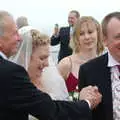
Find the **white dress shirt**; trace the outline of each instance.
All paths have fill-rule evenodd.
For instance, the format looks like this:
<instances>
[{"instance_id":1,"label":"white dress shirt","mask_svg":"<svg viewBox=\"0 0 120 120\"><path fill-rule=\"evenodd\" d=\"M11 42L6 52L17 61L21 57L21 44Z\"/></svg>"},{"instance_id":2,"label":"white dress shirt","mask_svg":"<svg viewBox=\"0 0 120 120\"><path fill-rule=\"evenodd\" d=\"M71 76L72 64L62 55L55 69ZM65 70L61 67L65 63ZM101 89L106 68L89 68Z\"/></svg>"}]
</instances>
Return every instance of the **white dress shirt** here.
<instances>
[{"instance_id":1,"label":"white dress shirt","mask_svg":"<svg viewBox=\"0 0 120 120\"><path fill-rule=\"evenodd\" d=\"M0 50L0 57L1 55L4 59L8 59L6 55L2 52Z\"/></svg>"}]
</instances>

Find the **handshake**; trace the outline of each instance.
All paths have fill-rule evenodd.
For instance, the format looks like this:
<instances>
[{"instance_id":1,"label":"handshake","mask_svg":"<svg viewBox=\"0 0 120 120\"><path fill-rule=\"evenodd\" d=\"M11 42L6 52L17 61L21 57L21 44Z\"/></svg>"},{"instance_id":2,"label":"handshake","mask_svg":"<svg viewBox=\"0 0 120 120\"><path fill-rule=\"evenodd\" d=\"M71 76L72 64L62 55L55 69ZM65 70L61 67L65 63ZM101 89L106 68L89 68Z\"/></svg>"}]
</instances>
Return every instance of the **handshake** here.
<instances>
[{"instance_id":1,"label":"handshake","mask_svg":"<svg viewBox=\"0 0 120 120\"><path fill-rule=\"evenodd\" d=\"M90 108L93 109L101 102L102 98L102 96L99 91L97 86L90 86L83 88L80 92L79 98L80 100L84 100L88 103Z\"/></svg>"}]
</instances>

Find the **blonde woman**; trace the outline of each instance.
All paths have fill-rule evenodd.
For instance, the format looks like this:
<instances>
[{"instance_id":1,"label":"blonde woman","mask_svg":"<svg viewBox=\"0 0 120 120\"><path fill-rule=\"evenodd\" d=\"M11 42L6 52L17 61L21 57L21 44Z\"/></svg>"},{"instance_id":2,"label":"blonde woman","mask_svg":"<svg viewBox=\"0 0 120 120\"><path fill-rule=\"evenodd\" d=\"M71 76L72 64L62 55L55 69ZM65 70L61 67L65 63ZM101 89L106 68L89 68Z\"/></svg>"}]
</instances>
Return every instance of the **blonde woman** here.
<instances>
[{"instance_id":1,"label":"blonde woman","mask_svg":"<svg viewBox=\"0 0 120 120\"><path fill-rule=\"evenodd\" d=\"M103 52L104 48L102 40L102 36L100 24L94 18L90 16L83 16L85 17L81 17L77 22L74 29L73 37L70 41L70 46L71 46L73 50L73 54L61 60L58 65L58 68L66 83L67 88L69 93L76 91L78 91L78 73L80 65L98 56Z\"/></svg>"}]
</instances>

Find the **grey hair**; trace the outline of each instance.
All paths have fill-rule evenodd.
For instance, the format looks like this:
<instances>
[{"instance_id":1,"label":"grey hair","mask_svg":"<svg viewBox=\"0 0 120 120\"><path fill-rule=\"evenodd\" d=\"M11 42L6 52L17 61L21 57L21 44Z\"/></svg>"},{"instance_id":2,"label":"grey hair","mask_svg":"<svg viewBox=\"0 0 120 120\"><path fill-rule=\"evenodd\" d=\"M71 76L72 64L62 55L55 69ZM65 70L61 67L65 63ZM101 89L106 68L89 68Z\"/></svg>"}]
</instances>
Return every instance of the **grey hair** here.
<instances>
[{"instance_id":1,"label":"grey hair","mask_svg":"<svg viewBox=\"0 0 120 120\"><path fill-rule=\"evenodd\" d=\"M21 16L17 18L16 22L18 29L22 28L23 26L27 26L28 25L28 21L26 17L25 16Z\"/></svg>"},{"instance_id":2,"label":"grey hair","mask_svg":"<svg viewBox=\"0 0 120 120\"><path fill-rule=\"evenodd\" d=\"M3 36L4 34L5 21L6 23L5 18L6 16L7 18L7 16L12 18L12 16L9 12L5 11L2 11L1 9L0 14L0 36Z\"/></svg>"},{"instance_id":3,"label":"grey hair","mask_svg":"<svg viewBox=\"0 0 120 120\"><path fill-rule=\"evenodd\" d=\"M76 14L76 18L79 18L80 17L80 13L76 10L71 10L70 13L75 13Z\"/></svg>"}]
</instances>

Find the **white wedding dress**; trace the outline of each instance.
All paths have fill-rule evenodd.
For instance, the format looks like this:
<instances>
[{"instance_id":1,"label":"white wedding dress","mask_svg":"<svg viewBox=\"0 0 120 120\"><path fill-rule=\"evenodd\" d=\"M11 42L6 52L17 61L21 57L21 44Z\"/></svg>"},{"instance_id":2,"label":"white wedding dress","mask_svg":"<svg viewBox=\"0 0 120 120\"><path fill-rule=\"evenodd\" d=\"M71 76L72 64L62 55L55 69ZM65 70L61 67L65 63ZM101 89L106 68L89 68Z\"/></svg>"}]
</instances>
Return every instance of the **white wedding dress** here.
<instances>
[{"instance_id":1,"label":"white wedding dress","mask_svg":"<svg viewBox=\"0 0 120 120\"><path fill-rule=\"evenodd\" d=\"M57 100L67 100L69 99L69 95L67 90L65 82L61 75L60 75L56 66L54 62L53 61L52 57L50 55L49 60L49 66L45 68L42 74L41 85L42 83L43 88L41 88L41 90L48 93L52 98L52 99Z\"/></svg>"}]
</instances>

